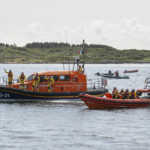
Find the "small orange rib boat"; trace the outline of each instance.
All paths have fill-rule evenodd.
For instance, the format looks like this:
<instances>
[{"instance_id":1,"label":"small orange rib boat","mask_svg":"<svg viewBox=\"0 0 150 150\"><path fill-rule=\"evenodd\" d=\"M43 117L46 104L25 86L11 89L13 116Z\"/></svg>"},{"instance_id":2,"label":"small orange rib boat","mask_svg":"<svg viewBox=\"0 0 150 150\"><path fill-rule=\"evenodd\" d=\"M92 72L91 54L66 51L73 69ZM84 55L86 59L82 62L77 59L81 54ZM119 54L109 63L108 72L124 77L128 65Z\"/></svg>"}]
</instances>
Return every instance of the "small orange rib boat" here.
<instances>
[{"instance_id":1,"label":"small orange rib boat","mask_svg":"<svg viewBox=\"0 0 150 150\"><path fill-rule=\"evenodd\" d=\"M86 94L81 94L80 97L81 100L87 105L89 109L107 109L124 108L133 108L146 107L150 106L150 98L148 99L144 98L134 99L117 99L107 98L95 96L90 95Z\"/></svg>"}]
</instances>

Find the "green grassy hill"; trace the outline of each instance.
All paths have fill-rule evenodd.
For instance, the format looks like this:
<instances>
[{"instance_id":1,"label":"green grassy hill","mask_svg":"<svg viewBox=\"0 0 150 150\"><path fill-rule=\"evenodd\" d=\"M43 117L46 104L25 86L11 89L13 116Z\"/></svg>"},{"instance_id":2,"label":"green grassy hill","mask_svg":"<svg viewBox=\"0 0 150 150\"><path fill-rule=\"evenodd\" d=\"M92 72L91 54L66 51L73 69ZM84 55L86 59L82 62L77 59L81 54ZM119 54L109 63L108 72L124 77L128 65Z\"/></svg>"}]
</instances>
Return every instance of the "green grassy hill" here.
<instances>
[{"instance_id":1,"label":"green grassy hill","mask_svg":"<svg viewBox=\"0 0 150 150\"><path fill-rule=\"evenodd\" d=\"M61 63L70 59L74 56L79 56L79 52L82 46L83 45L71 45L67 43L51 43L45 42L47 43L29 43L25 45L27 46L21 47L14 46L12 45L4 44L0 43L0 63ZM109 46L103 45L96 45L92 44L88 45L86 43L85 48L85 52L84 59L86 63L150 63L150 51L148 50L135 50L137 49L120 50Z\"/></svg>"}]
</instances>

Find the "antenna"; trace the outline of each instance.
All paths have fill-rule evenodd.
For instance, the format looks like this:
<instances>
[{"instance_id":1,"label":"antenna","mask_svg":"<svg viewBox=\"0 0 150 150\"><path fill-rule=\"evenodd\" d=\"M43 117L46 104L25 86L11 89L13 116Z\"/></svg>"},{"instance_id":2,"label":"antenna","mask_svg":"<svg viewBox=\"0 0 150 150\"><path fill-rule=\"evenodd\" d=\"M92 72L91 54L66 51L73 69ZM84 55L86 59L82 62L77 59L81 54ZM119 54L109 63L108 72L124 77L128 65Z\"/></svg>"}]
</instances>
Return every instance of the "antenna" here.
<instances>
[{"instance_id":1,"label":"antenna","mask_svg":"<svg viewBox=\"0 0 150 150\"><path fill-rule=\"evenodd\" d=\"M85 40L83 40L82 46L82 50L83 62L82 67L84 72L85 64Z\"/></svg>"}]
</instances>

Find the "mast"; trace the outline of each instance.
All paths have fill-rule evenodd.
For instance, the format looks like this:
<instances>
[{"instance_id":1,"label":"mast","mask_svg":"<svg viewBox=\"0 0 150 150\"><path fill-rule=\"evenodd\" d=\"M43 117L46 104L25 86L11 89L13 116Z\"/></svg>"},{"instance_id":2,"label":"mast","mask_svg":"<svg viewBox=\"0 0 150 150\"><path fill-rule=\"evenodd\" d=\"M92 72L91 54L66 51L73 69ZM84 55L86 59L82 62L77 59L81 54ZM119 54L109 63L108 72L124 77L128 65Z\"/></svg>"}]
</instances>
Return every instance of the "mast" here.
<instances>
[{"instance_id":1,"label":"mast","mask_svg":"<svg viewBox=\"0 0 150 150\"><path fill-rule=\"evenodd\" d=\"M69 56L65 57L64 55L64 58L65 62L63 62L63 68L65 71L65 64L66 62L69 66L68 67L69 71L70 71L70 67L71 63L73 66L72 70L74 71L76 67L74 66L77 66L77 71L79 68L79 64L81 68L82 67L84 73L85 61L85 40L83 40L80 51L79 53L81 53L77 56L73 56L73 49L71 48L73 48L71 44ZM73 61L70 61L72 60L73 57ZM69 59L71 58L71 60Z\"/></svg>"},{"instance_id":2,"label":"mast","mask_svg":"<svg viewBox=\"0 0 150 150\"><path fill-rule=\"evenodd\" d=\"M77 69L79 66L79 64L82 65L83 72L84 72L85 62L85 40L83 40L80 52L79 59L78 57L76 64L77 62Z\"/></svg>"},{"instance_id":3,"label":"mast","mask_svg":"<svg viewBox=\"0 0 150 150\"><path fill-rule=\"evenodd\" d=\"M84 72L85 62L85 40L83 40L82 47L82 52L83 58L83 62L82 67Z\"/></svg>"}]
</instances>

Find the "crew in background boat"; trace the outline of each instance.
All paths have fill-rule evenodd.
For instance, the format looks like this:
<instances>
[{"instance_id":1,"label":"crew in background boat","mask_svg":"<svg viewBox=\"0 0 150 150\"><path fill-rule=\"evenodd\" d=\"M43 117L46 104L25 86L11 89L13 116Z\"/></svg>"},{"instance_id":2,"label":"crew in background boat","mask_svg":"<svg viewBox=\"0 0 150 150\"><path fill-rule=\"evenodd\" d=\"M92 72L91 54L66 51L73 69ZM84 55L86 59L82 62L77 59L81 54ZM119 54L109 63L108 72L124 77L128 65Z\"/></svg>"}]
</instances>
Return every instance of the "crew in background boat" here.
<instances>
[{"instance_id":1,"label":"crew in background boat","mask_svg":"<svg viewBox=\"0 0 150 150\"><path fill-rule=\"evenodd\" d=\"M108 72L109 75L113 75L112 71L110 69Z\"/></svg>"},{"instance_id":2,"label":"crew in background boat","mask_svg":"<svg viewBox=\"0 0 150 150\"><path fill-rule=\"evenodd\" d=\"M49 77L47 78L48 82L48 92L52 92L52 89L54 85L54 81L55 82L53 77Z\"/></svg>"},{"instance_id":3,"label":"crew in background boat","mask_svg":"<svg viewBox=\"0 0 150 150\"><path fill-rule=\"evenodd\" d=\"M40 78L38 74L39 73L36 73L32 84L33 90L37 90L38 92L39 81L40 83Z\"/></svg>"},{"instance_id":4,"label":"crew in background boat","mask_svg":"<svg viewBox=\"0 0 150 150\"><path fill-rule=\"evenodd\" d=\"M119 72L117 70L115 73L116 78L117 77L119 77Z\"/></svg>"},{"instance_id":5,"label":"crew in background boat","mask_svg":"<svg viewBox=\"0 0 150 150\"><path fill-rule=\"evenodd\" d=\"M24 82L26 78L25 74L24 73L23 71L19 77L20 87L20 88L24 88Z\"/></svg>"},{"instance_id":6,"label":"crew in background boat","mask_svg":"<svg viewBox=\"0 0 150 150\"><path fill-rule=\"evenodd\" d=\"M5 68L4 72L5 70L5 74L6 72L8 76L8 85L11 86L13 82L13 74L12 70L9 70L9 73Z\"/></svg>"}]
</instances>

